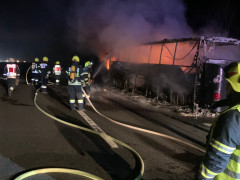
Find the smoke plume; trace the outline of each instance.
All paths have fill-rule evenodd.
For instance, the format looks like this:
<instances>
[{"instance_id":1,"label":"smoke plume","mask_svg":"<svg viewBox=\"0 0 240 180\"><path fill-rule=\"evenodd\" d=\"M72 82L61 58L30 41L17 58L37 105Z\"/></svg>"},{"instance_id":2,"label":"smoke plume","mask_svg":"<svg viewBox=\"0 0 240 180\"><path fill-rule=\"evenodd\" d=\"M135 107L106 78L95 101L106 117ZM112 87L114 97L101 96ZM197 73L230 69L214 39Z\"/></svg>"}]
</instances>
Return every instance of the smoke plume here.
<instances>
[{"instance_id":1,"label":"smoke plume","mask_svg":"<svg viewBox=\"0 0 240 180\"><path fill-rule=\"evenodd\" d=\"M188 26L185 19L185 8L181 0L170 0L166 1L152 0L95 0L75 1L73 4L70 13L68 17L69 31L70 36L75 40L78 49L87 51L91 51L101 57L105 53L124 47L151 41L156 41L168 38L182 38L191 36L192 32Z\"/></svg>"}]
</instances>

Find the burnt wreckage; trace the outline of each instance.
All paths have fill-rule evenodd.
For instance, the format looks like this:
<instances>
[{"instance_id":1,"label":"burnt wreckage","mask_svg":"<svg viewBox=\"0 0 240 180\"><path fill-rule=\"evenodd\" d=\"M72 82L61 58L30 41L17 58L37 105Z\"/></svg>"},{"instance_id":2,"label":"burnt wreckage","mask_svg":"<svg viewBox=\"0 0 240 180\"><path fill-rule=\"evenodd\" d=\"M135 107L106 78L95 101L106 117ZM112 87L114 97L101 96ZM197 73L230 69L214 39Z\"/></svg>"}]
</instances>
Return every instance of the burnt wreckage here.
<instances>
[{"instance_id":1,"label":"burnt wreckage","mask_svg":"<svg viewBox=\"0 0 240 180\"><path fill-rule=\"evenodd\" d=\"M240 41L236 39L220 37L203 37L197 38L173 39L171 40L165 39L161 41L147 43L139 46L129 47L112 53L105 62L111 78L112 83L120 88L128 89L132 91L137 91L149 96L155 97L159 99L164 100L176 105L189 105L194 108L199 107L208 108L216 101L226 98L226 81L224 78L223 68L230 63L235 61L239 61L240 55ZM221 111L221 108L217 108L216 111Z\"/></svg>"}]
</instances>

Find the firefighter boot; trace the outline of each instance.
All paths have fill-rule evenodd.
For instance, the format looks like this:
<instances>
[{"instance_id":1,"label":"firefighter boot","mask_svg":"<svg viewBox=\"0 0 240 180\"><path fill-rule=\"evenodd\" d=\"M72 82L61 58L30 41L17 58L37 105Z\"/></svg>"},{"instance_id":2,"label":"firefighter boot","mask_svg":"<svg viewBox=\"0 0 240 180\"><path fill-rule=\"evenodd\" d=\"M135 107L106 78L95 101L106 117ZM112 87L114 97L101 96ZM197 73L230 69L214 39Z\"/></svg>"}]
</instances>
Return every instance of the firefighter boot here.
<instances>
[{"instance_id":1,"label":"firefighter boot","mask_svg":"<svg viewBox=\"0 0 240 180\"><path fill-rule=\"evenodd\" d=\"M12 97L11 96L12 92L14 88L11 86L10 88L9 86L8 92L8 96Z\"/></svg>"},{"instance_id":2,"label":"firefighter boot","mask_svg":"<svg viewBox=\"0 0 240 180\"><path fill-rule=\"evenodd\" d=\"M60 80L56 79L55 84L56 85L60 85Z\"/></svg>"},{"instance_id":3,"label":"firefighter boot","mask_svg":"<svg viewBox=\"0 0 240 180\"><path fill-rule=\"evenodd\" d=\"M74 103L70 103L70 108L72 111L75 110L75 104Z\"/></svg>"},{"instance_id":4,"label":"firefighter boot","mask_svg":"<svg viewBox=\"0 0 240 180\"><path fill-rule=\"evenodd\" d=\"M83 111L84 110L83 105L83 103L78 103L78 109L79 111Z\"/></svg>"}]
</instances>

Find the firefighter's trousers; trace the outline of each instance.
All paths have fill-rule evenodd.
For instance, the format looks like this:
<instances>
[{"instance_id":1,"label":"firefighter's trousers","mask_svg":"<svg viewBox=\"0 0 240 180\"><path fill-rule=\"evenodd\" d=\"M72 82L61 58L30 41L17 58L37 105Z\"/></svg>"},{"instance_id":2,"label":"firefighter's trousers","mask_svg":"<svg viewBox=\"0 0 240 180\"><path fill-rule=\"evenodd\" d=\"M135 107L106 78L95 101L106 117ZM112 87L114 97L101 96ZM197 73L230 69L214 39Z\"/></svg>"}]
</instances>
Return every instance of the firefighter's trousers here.
<instances>
[{"instance_id":1,"label":"firefighter's trousers","mask_svg":"<svg viewBox=\"0 0 240 180\"><path fill-rule=\"evenodd\" d=\"M60 83L60 79L61 75L55 75L55 85L59 85Z\"/></svg>"},{"instance_id":2,"label":"firefighter's trousers","mask_svg":"<svg viewBox=\"0 0 240 180\"><path fill-rule=\"evenodd\" d=\"M16 86L16 78L7 78L7 86L9 90L12 86L13 90Z\"/></svg>"},{"instance_id":3,"label":"firefighter's trousers","mask_svg":"<svg viewBox=\"0 0 240 180\"><path fill-rule=\"evenodd\" d=\"M41 74L41 92L46 93L47 93L47 87L48 80L47 76L46 78L47 74Z\"/></svg>"},{"instance_id":4,"label":"firefighter's trousers","mask_svg":"<svg viewBox=\"0 0 240 180\"><path fill-rule=\"evenodd\" d=\"M68 88L68 92L70 100L70 106L71 110L74 110L75 108L75 99L77 99L78 106L78 110L82 110L83 108L83 97L81 87L83 86L79 85L69 85Z\"/></svg>"},{"instance_id":5,"label":"firefighter's trousers","mask_svg":"<svg viewBox=\"0 0 240 180\"><path fill-rule=\"evenodd\" d=\"M32 73L32 77L31 80L32 84L38 85L39 79L39 73Z\"/></svg>"}]
</instances>

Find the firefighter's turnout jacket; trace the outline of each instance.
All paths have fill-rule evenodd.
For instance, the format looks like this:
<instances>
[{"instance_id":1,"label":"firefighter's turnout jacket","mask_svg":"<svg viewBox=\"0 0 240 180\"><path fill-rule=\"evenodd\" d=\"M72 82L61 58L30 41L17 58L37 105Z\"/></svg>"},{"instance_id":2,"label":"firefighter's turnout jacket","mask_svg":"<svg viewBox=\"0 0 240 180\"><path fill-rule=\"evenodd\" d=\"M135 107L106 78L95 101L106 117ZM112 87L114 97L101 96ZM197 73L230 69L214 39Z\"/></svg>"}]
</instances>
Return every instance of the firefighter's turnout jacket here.
<instances>
[{"instance_id":1,"label":"firefighter's turnout jacket","mask_svg":"<svg viewBox=\"0 0 240 180\"><path fill-rule=\"evenodd\" d=\"M91 82L91 72L89 67L84 67L83 70L83 74L82 72L83 78L83 86L90 86Z\"/></svg>"},{"instance_id":2,"label":"firefighter's turnout jacket","mask_svg":"<svg viewBox=\"0 0 240 180\"><path fill-rule=\"evenodd\" d=\"M55 64L53 69L53 73L55 77L55 84L58 85L60 84L60 80L61 74L62 69L60 64Z\"/></svg>"},{"instance_id":3,"label":"firefighter's turnout jacket","mask_svg":"<svg viewBox=\"0 0 240 180\"><path fill-rule=\"evenodd\" d=\"M83 80L82 79L82 75L83 69L79 62L73 62L72 66L69 69L68 73L69 77L68 84L68 91L70 99L70 104L71 110L74 110L75 108L75 100L77 97L78 106L78 110L83 109L83 102L82 91L81 89Z\"/></svg>"},{"instance_id":4,"label":"firefighter's turnout jacket","mask_svg":"<svg viewBox=\"0 0 240 180\"><path fill-rule=\"evenodd\" d=\"M55 76L60 76L61 74L61 69L62 71L61 66L60 64L56 64L55 66L54 64L53 73Z\"/></svg>"},{"instance_id":5,"label":"firefighter's turnout jacket","mask_svg":"<svg viewBox=\"0 0 240 180\"><path fill-rule=\"evenodd\" d=\"M50 73L50 69L48 63L43 61L43 62L40 63L41 80L41 91L43 92L47 92L47 85L49 76L51 72Z\"/></svg>"},{"instance_id":6,"label":"firefighter's turnout jacket","mask_svg":"<svg viewBox=\"0 0 240 180\"><path fill-rule=\"evenodd\" d=\"M85 92L89 99L90 97L90 92L91 76L91 71L89 67L87 66L83 68L83 74L82 72L83 78L83 88ZM83 96L83 102L86 106L88 104L87 97L86 98L84 93Z\"/></svg>"},{"instance_id":7,"label":"firefighter's turnout jacket","mask_svg":"<svg viewBox=\"0 0 240 180\"><path fill-rule=\"evenodd\" d=\"M37 84L39 80L39 75L41 71L40 72L40 67L38 62L33 62L32 65L31 69L32 67L32 76L31 81L36 83Z\"/></svg>"},{"instance_id":8,"label":"firefighter's turnout jacket","mask_svg":"<svg viewBox=\"0 0 240 180\"><path fill-rule=\"evenodd\" d=\"M200 170L197 175L197 179L202 180L208 180L212 179L217 180L231 180L240 179L240 104L227 110L221 114L217 120L213 124L209 136L207 151L204 159L200 167Z\"/></svg>"},{"instance_id":9,"label":"firefighter's turnout jacket","mask_svg":"<svg viewBox=\"0 0 240 180\"><path fill-rule=\"evenodd\" d=\"M10 63L6 64L6 65L4 69L3 76L7 78L16 79L19 75L20 77L20 70L17 64L13 63Z\"/></svg>"}]
</instances>

